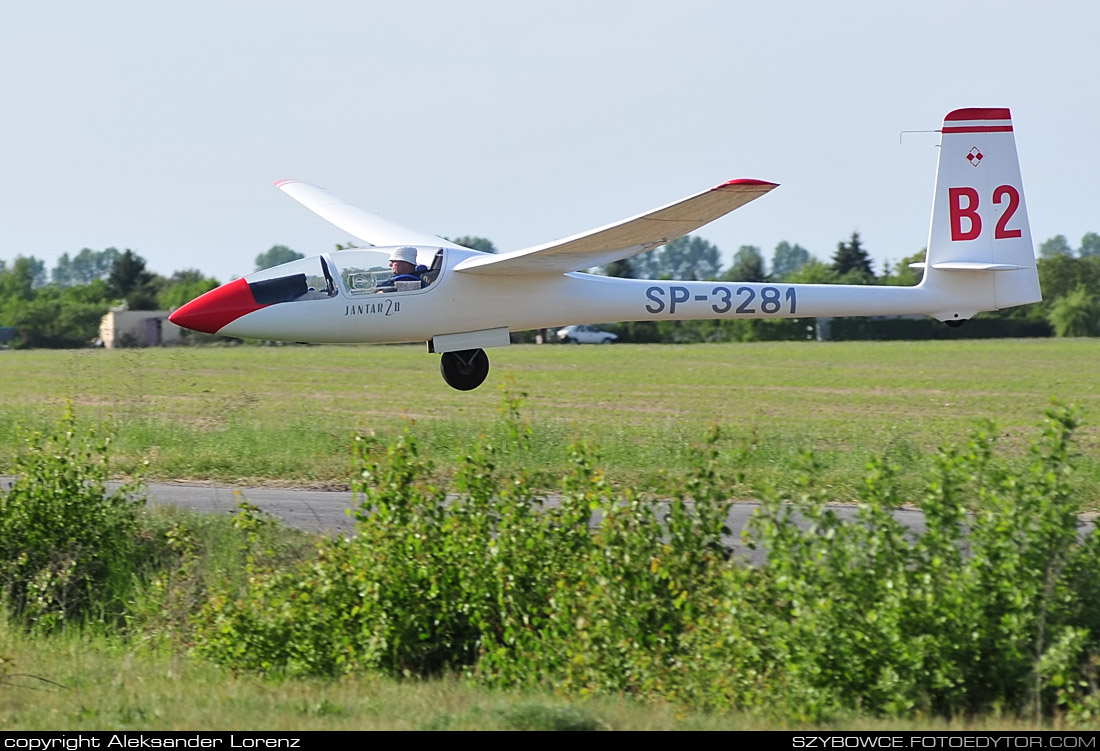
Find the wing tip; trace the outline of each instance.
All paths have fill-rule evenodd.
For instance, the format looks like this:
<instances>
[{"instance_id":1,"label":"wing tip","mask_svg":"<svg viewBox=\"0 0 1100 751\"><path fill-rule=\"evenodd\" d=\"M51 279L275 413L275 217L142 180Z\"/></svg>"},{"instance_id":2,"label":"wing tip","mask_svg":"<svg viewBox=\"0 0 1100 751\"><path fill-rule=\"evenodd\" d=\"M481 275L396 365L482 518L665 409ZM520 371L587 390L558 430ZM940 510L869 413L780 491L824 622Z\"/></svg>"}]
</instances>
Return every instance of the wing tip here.
<instances>
[{"instance_id":1,"label":"wing tip","mask_svg":"<svg viewBox=\"0 0 1100 751\"><path fill-rule=\"evenodd\" d=\"M780 184L768 181L746 178L741 178L728 181L713 188L712 190L733 190L756 189L771 190Z\"/></svg>"},{"instance_id":2,"label":"wing tip","mask_svg":"<svg viewBox=\"0 0 1100 751\"><path fill-rule=\"evenodd\" d=\"M293 183L300 182L299 180L293 179L283 179L277 180L274 184L276 188L281 188L285 185Z\"/></svg>"}]
</instances>

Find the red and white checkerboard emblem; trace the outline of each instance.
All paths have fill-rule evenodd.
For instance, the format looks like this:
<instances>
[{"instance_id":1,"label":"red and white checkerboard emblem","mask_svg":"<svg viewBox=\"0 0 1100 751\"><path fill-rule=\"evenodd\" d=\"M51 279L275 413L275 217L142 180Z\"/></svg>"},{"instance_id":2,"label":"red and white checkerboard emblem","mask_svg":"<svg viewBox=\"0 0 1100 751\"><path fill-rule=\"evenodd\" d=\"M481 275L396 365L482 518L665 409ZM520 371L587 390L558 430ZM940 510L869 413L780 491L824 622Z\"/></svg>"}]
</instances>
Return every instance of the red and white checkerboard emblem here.
<instances>
[{"instance_id":1,"label":"red and white checkerboard emblem","mask_svg":"<svg viewBox=\"0 0 1100 751\"><path fill-rule=\"evenodd\" d=\"M984 157L979 148L974 146L966 156L967 160L974 166L978 166Z\"/></svg>"}]
</instances>

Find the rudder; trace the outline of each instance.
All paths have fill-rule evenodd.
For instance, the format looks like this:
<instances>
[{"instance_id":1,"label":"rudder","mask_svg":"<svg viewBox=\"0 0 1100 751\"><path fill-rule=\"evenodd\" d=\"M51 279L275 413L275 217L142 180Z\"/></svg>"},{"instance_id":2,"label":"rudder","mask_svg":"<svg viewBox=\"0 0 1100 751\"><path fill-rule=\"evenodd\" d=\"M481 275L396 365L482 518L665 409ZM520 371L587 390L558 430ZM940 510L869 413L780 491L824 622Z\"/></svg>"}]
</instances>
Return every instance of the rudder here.
<instances>
[{"instance_id":1,"label":"rudder","mask_svg":"<svg viewBox=\"0 0 1100 751\"><path fill-rule=\"evenodd\" d=\"M1000 309L1042 300L1010 113L1007 108L966 108L948 113L943 124L927 258L922 286L944 287L974 298L975 311L945 311L935 316L944 320L963 318L979 310Z\"/></svg>"}]
</instances>

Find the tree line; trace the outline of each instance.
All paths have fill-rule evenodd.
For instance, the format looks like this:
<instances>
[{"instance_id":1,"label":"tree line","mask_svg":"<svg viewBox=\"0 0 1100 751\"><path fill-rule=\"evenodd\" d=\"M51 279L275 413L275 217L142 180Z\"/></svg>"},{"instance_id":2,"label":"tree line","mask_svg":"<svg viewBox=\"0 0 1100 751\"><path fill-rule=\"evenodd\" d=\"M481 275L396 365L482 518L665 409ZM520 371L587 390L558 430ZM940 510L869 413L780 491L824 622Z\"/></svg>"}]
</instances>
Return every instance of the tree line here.
<instances>
[{"instance_id":1,"label":"tree line","mask_svg":"<svg viewBox=\"0 0 1100 751\"><path fill-rule=\"evenodd\" d=\"M74 255L64 253L47 276L44 262L34 257L18 256L10 264L0 259L0 326L13 330L12 345L21 348L71 348L87 346L97 340L101 319L112 308L139 310L171 310L218 285L218 281L195 269L177 271L166 277L148 270L146 260L129 249L122 251L113 247L103 250L83 249Z\"/></svg>"},{"instance_id":2,"label":"tree line","mask_svg":"<svg viewBox=\"0 0 1100 751\"><path fill-rule=\"evenodd\" d=\"M148 270L146 260L132 251L112 247L99 251L86 248L75 254L64 253L52 270L34 256L18 256L10 263L0 259L0 334L6 330L13 346L24 348L67 348L87 346L97 338L100 320L113 307L134 310L172 310L220 284L197 269L187 269L164 276ZM763 282L916 285L923 273L908 264L925 260L924 248L877 272L857 231L839 243L830 260L822 261L798 243L778 242L768 262L759 246L740 245L728 267L723 268L720 248L702 237L686 236L647 253L614 262L600 271L610 276L638 278ZM1038 245L1038 271L1045 300L1038 304L983 314L978 318L1011 320L1001 328L1008 331L1027 331L1029 335L1100 336L1100 234L1088 232L1076 249L1060 234ZM807 320L732 320L622 323L614 327L625 341L748 341L762 339L806 339ZM256 271L305 257L284 245L276 245L254 258ZM488 252L497 252L492 242L484 237L463 236L453 242ZM874 337L861 328L854 338Z\"/></svg>"}]
</instances>

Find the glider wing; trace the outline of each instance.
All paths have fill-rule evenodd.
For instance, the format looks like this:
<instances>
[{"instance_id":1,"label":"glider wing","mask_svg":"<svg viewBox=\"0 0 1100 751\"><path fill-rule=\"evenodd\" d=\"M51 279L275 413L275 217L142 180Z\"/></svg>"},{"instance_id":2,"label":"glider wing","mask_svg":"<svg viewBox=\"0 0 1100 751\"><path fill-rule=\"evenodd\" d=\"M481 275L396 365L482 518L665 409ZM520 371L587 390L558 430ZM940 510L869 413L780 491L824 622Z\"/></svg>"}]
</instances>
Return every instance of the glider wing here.
<instances>
[{"instance_id":1,"label":"glider wing","mask_svg":"<svg viewBox=\"0 0 1100 751\"><path fill-rule=\"evenodd\" d=\"M434 235L407 228L392 222L376 214L346 202L318 186L295 180L280 180L274 184L285 193L332 224L371 245L380 246L411 245L422 245L448 247L461 247Z\"/></svg>"},{"instance_id":2,"label":"glider wing","mask_svg":"<svg viewBox=\"0 0 1100 751\"><path fill-rule=\"evenodd\" d=\"M454 269L460 272L502 276L560 273L578 271L636 255L681 237L712 221L717 219L777 187L775 183L739 178L638 216L570 237L530 248L506 253L471 257L460 262Z\"/></svg>"}]
</instances>

